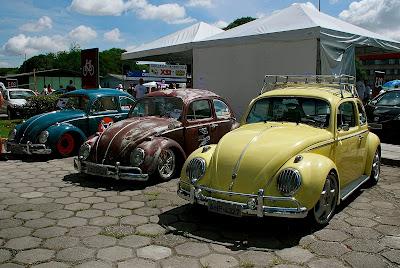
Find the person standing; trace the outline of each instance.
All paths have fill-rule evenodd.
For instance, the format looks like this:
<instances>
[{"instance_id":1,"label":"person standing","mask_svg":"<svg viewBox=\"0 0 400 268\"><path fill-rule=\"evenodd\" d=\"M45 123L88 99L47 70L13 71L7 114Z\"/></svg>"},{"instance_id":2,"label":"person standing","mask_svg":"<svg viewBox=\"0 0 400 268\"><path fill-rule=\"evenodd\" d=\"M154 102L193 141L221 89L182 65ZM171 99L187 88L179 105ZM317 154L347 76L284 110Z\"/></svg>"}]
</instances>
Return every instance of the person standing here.
<instances>
[{"instance_id":1,"label":"person standing","mask_svg":"<svg viewBox=\"0 0 400 268\"><path fill-rule=\"evenodd\" d=\"M68 92L76 90L76 87L74 85L72 80L70 80L68 85L66 87L66 91Z\"/></svg>"},{"instance_id":2,"label":"person standing","mask_svg":"<svg viewBox=\"0 0 400 268\"><path fill-rule=\"evenodd\" d=\"M140 99L140 98L144 97L145 93L146 95L147 88L143 85L144 83L144 81L141 77L139 80L139 83L135 88L136 99Z\"/></svg>"},{"instance_id":3,"label":"person standing","mask_svg":"<svg viewBox=\"0 0 400 268\"><path fill-rule=\"evenodd\" d=\"M361 80L360 80L356 82L356 88L359 99L364 103L366 92L366 88L364 82Z\"/></svg>"}]
</instances>

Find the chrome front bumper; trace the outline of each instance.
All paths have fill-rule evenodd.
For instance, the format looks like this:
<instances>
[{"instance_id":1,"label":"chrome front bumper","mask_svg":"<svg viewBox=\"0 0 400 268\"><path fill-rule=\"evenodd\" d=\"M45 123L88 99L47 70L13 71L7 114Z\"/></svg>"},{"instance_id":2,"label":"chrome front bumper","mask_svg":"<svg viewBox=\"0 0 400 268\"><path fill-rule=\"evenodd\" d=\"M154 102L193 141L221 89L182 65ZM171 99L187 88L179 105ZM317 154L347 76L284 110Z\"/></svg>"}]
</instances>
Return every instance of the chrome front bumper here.
<instances>
[{"instance_id":1,"label":"chrome front bumper","mask_svg":"<svg viewBox=\"0 0 400 268\"><path fill-rule=\"evenodd\" d=\"M117 180L122 179L122 180L143 181L147 181L150 176L147 174L143 174L141 169L137 167L132 167L120 166L119 161L114 165L105 165L82 160L77 156L74 160L74 166L77 171L87 174L113 178Z\"/></svg>"},{"instance_id":2,"label":"chrome front bumper","mask_svg":"<svg viewBox=\"0 0 400 268\"><path fill-rule=\"evenodd\" d=\"M193 204L198 204L207 206L210 211L210 204L218 204L230 206L241 209L239 215L254 215L258 217L271 216L293 218L302 218L306 217L308 212L306 207L302 207L300 203L293 197L286 197L264 196L264 189L259 189L257 195L223 191L214 189L199 185L193 185L180 181L178 187L177 195ZM250 206L249 203L241 203L215 198L205 195L206 193L210 195L213 193L221 195L246 197L253 205ZM288 207L268 206L264 205L264 201L275 202L288 202L294 206L292 207ZM183 184L190 188L190 191L185 190L180 186ZM218 211L212 210L215 212L220 213ZM221 213L222 214L230 214L228 213Z\"/></svg>"},{"instance_id":3,"label":"chrome front bumper","mask_svg":"<svg viewBox=\"0 0 400 268\"><path fill-rule=\"evenodd\" d=\"M32 144L32 142L27 142L26 144L22 144L8 141L6 144L6 151L10 152L14 154L25 154L29 155L36 154L47 155L52 153L52 150L48 148L43 144Z\"/></svg>"}]
</instances>

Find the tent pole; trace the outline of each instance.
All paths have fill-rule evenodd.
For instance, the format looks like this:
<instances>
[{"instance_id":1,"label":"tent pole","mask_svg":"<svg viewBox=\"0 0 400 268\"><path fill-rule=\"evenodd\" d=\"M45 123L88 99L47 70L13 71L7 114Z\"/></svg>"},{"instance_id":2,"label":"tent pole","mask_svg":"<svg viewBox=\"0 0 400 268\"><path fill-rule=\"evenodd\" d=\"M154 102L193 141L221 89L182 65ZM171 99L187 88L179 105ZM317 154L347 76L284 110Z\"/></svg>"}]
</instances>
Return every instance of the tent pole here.
<instances>
[{"instance_id":1,"label":"tent pole","mask_svg":"<svg viewBox=\"0 0 400 268\"><path fill-rule=\"evenodd\" d=\"M318 0L318 11L320 12L321 11L320 8L320 0Z\"/></svg>"}]
</instances>

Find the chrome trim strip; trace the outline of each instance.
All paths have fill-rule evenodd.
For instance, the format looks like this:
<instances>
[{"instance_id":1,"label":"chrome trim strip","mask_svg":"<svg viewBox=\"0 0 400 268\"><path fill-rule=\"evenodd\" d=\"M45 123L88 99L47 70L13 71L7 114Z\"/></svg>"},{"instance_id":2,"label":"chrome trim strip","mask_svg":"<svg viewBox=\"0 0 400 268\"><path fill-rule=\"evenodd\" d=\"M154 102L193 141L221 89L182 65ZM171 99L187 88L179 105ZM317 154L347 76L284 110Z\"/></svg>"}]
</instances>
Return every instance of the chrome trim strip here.
<instances>
[{"instance_id":1,"label":"chrome trim strip","mask_svg":"<svg viewBox=\"0 0 400 268\"><path fill-rule=\"evenodd\" d=\"M240 164L243 158L245 153L250 145L257 140L257 138L261 136L265 132L270 129L272 129L273 128L269 126L262 130L256 135L252 138L244 148L241 153L238 160L235 165L232 171L232 179L233 181L235 177L236 178L238 170L240 166ZM234 186L232 185L230 186L233 186L229 188L231 188Z\"/></svg>"},{"instance_id":2,"label":"chrome trim strip","mask_svg":"<svg viewBox=\"0 0 400 268\"><path fill-rule=\"evenodd\" d=\"M344 136L337 138L337 141L340 141L348 139L354 137L358 135L364 134L365 133L370 131L368 130L365 130L355 133Z\"/></svg>"},{"instance_id":3,"label":"chrome trim strip","mask_svg":"<svg viewBox=\"0 0 400 268\"><path fill-rule=\"evenodd\" d=\"M230 119L228 120L213 121L206 123L198 124L196 125L192 125L184 128L188 129L198 127L209 125L214 124L216 124L228 122L230 121Z\"/></svg>"},{"instance_id":4,"label":"chrome trim strip","mask_svg":"<svg viewBox=\"0 0 400 268\"><path fill-rule=\"evenodd\" d=\"M336 143L335 142L335 140L334 139L330 139L330 140L323 142L320 143L316 145L312 145L304 150L304 151L308 151L317 149L328 145Z\"/></svg>"},{"instance_id":5,"label":"chrome trim strip","mask_svg":"<svg viewBox=\"0 0 400 268\"><path fill-rule=\"evenodd\" d=\"M354 187L347 193L343 196L341 196L341 199L342 201L346 199L347 198L363 184L367 181L368 181L370 177L365 175L362 176L354 182L356 182L358 180L361 182L357 183L355 187ZM343 193L346 191L343 191L346 187L341 190L341 193ZM352 185L347 185L350 186Z\"/></svg>"},{"instance_id":6,"label":"chrome trim strip","mask_svg":"<svg viewBox=\"0 0 400 268\"><path fill-rule=\"evenodd\" d=\"M103 164L105 160L108 153L110 147L115 138L119 135L118 134L131 125L137 123L135 120L134 122L132 122L127 125L119 130L114 136L109 143L103 158L102 162ZM105 132L104 130L103 134Z\"/></svg>"}]
</instances>

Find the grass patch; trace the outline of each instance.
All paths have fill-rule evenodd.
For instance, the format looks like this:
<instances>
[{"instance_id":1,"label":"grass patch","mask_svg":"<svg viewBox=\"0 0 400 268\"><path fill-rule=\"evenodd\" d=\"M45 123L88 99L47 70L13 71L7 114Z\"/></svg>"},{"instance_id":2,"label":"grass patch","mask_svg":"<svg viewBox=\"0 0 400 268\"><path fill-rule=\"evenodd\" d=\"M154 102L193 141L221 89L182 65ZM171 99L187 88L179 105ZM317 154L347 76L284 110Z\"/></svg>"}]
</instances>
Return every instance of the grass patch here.
<instances>
[{"instance_id":1,"label":"grass patch","mask_svg":"<svg viewBox=\"0 0 400 268\"><path fill-rule=\"evenodd\" d=\"M161 235L162 234L152 234L140 232L137 231L133 234L140 236L148 237L151 238L155 238Z\"/></svg>"},{"instance_id":2,"label":"grass patch","mask_svg":"<svg viewBox=\"0 0 400 268\"><path fill-rule=\"evenodd\" d=\"M251 268L255 267L255 264L249 261L241 261L239 265L240 268Z\"/></svg>"},{"instance_id":3,"label":"grass patch","mask_svg":"<svg viewBox=\"0 0 400 268\"><path fill-rule=\"evenodd\" d=\"M115 233L105 232L107 231L103 231L98 234L102 235L115 238L118 239L120 239L126 236L131 235L129 234Z\"/></svg>"},{"instance_id":4,"label":"grass patch","mask_svg":"<svg viewBox=\"0 0 400 268\"><path fill-rule=\"evenodd\" d=\"M15 126L16 125L21 123L22 121L22 119L16 119L12 120L4 119L0 119L0 138L7 138L9 133Z\"/></svg>"}]
</instances>

